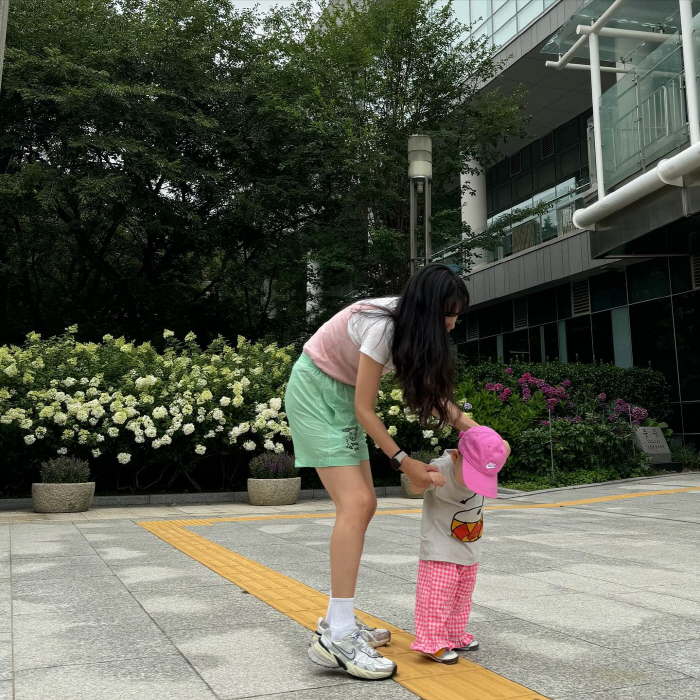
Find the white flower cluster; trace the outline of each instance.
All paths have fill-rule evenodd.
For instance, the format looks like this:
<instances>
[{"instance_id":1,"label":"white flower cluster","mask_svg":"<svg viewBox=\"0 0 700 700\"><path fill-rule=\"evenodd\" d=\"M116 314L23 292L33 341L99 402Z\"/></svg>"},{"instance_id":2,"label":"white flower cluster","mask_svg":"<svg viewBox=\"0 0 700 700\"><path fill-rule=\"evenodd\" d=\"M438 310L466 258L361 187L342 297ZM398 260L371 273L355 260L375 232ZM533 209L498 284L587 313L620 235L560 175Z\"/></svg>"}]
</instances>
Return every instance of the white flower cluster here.
<instances>
[{"instance_id":1,"label":"white flower cluster","mask_svg":"<svg viewBox=\"0 0 700 700\"><path fill-rule=\"evenodd\" d=\"M8 435L16 432L20 443L49 454L80 454L98 459L115 459L118 464L155 459L154 452L171 446L180 457L183 451L200 457L215 451L215 442L227 449L240 442L239 449L250 453L260 448L281 454L289 444L290 433L281 397L291 366L291 353L274 345L263 347L239 338L236 350L218 340L216 351L197 352L193 333L184 338L191 346L185 351L171 346L161 355L148 343L139 346L106 335L101 344L66 341L43 343L37 334L30 334L28 344L22 348L0 346L0 429ZM118 363L123 373L121 379L115 379L113 363ZM167 340L175 335L167 330L163 335ZM111 387L103 377L110 376Z\"/></svg>"}]
</instances>

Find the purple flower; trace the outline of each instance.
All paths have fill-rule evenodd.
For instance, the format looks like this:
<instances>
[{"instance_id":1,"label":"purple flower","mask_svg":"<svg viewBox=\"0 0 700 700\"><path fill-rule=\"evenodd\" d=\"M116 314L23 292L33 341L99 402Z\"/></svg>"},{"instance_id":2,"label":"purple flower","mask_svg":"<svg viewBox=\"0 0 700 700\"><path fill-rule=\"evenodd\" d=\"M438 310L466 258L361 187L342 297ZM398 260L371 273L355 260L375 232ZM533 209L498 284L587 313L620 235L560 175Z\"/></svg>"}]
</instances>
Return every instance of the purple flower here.
<instances>
[{"instance_id":1,"label":"purple flower","mask_svg":"<svg viewBox=\"0 0 700 700\"><path fill-rule=\"evenodd\" d=\"M566 381L562 382L562 386L567 387L571 386L571 381L569 380L564 380Z\"/></svg>"},{"instance_id":2,"label":"purple flower","mask_svg":"<svg viewBox=\"0 0 700 700\"><path fill-rule=\"evenodd\" d=\"M502 384L498 383L494 385L494 390L498 392L502 392L504 388L504 387Z\"/></svg>"},{"instance_id":3,"label":"purple flower","mask_svg":"<svg viewBox=\"0 0 700 700\"><path fill-rule=\"evenodd\" d=\"M620 399L617 399L615 407L615 412L619 414L628 414L630 411L630 407L627 403Z\"/></svg>"},{"instance_id":4,"label":"purple flower","mask_svg":"<svg viewBox=\"0 0 700 700\"><path fill-rule=\"evenodd\" d=\"M569 408L574 408L574 404L573 401L569 401L568 404Z\"/></svg>"},{"instance_id":5,"label":"purple flower","mask_svg":"<svg viewBox=\"0 0 700 700\"><path fill-rule=\"evenodd\" d=\"M529 389L530 388L525 387L522 392L522 399L525 403L531 399L531 393Z\"/></svg>"},{"instance_id":6,"label":"purple flower","mask_svg":"<svg viewBox=\"0 0 700 700\"><path fill-rule=\"evenodd\" d=\"M608 420L612 422L616 421L618 419L618 415L616 414L612 414L608 416Z\"/></svg>"},{"instance_id":7,"label":"purple flower","mask_svg":"<svg viewBox=\"0 0 700 700\"><path fill-rule=\"evenodd\" d=\"M577 424L581 422L582 420L583 419L579 416L574 416L576 417L573 417L571 422L574 424Z\"/></svg>"},{"instance_id":8,"label":"purple flower","mask_svg":"<svg viewBox=\"0 0 700 700\"><path fill-rule=\"evenodd\" d=\"M632 423L632 425L639 426L640 424L640 422L636 420L633 420Z\"/></svg>"},{"instance_id":9,"label":"purple flower","mask_svg":"<svg viewBox=\"0 0 700 700\"><path fill-rule=\"evenodd\" d=\"M463 405L463 407L465 411L469 411L473 408L471 404L469 402L465 401Z\"/></svg>"},{"instance_id":10,"label":"purple flower","mask_svg":"<svg viewBox=\"0 0 700 700\"><path fill-rule=\"evenodd\" d=\"M512 390L509 388L505 388L499 397L502 401L506 401L512 394Z\"/></svg>"},{"instance_id":11,"label":"purple flower","mask_svg":"<svg viewBox=\"0 0 700 700\"><path fill-rule=\"evenodd\" d=\"M495 387L493 383L487 383L485 386L485 390L491 392L495 390Z\"/></svg>"},{"instance_id":12,"label":"purple flower","mask_svg":"<svg viewBox=\"0 0 700 700\"><path fill-rule=\"evenodd\" d=\"M505 373L509 375L513 374L513 372L512 368L509 367L505 369Z\"/></svg>"},{"instance_id":13,"label":"purple flower","mask_svg":"<svg viewBox=\"0 0 700 700\"><path fill-rule=\"evenodd\" d=\"M545 387L546 383L543 379L536 379L535 378L534 383L538 388L542 388Z\"/></svg>"},{"instance_id":14,"label":"purple flower","mask_svg":"<svg viewBox=\"0 0 700 700\"><path fill-rule=\"evenodd\" d=\"M549 426L550 424L548 420L540 420L539 423L545 426Z\"/></svg>"},{"instance_id":15,"label":"purple flower","mask_svg":"<svg viewBox=\"0 0 700 700\"><path fill-rule=\"evenodd\" d=\"M548 410L553 410L557 407L559 403L558 399L555 398L551 398L547 400L546 405Z\"/></svg>"},{"instance_id":16,"label":"purple flower","mask_svg":"<svg viewBox=\"0 0 700 700\"><path fill-rule=\"evenodd\" d=\"M607 399L607 397L605 393L600 393L597 398L602 402L605 402Z\"/></svg>"},{"instance_id":17,"label":"purple flower","mask_svg":"<svg viewBox=\"0 0 700 700\"><path fill-rule=\"evenodd\" d=\"M642 421L648 418L648 411L641 407L634 407L631 413L633 421L637 423Z\"/></svg>"}]
</instances>

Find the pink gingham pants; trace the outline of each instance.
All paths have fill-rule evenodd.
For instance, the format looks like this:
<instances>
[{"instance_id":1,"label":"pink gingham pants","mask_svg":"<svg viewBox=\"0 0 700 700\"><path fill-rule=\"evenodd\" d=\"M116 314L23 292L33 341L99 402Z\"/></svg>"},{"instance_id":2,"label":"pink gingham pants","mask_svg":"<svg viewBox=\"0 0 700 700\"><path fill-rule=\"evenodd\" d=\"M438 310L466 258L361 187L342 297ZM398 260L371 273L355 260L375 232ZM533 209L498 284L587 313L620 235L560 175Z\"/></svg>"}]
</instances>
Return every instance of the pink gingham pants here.
<instances>
[{"instance_id":1,"label":"pink gingham pants","mask_svg":"<svg viewBox=\"0 0 700 700\"><path fill-rule=\"evenodd\" d=\"M419 560L419 564L415 611L416 639L412 646L413 650L432 654L441 649L452 649L467 645L473 641L473 635L465 632L472 606L472 596L476 581L478 564L469 566L445 562Z\"/></svg>"}]
</instances>

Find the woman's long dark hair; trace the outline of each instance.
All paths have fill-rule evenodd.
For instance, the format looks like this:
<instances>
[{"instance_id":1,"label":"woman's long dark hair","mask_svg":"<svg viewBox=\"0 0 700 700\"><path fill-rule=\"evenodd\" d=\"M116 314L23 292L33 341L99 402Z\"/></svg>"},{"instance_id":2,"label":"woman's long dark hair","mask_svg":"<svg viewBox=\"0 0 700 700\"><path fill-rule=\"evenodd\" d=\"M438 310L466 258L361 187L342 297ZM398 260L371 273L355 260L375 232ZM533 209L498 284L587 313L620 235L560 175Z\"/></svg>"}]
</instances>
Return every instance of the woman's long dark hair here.
<instances>
[{"instance_id":1,"label":"woman's long dark hair","mask_svg":"<svg viewBox=\"0 0 700 700\"><path fill-rule=\"evenodd\" d=\"M396 376L403 390L405 401L418 415L422 422L427 421L435 412L442 425L448 423L450 406L454 403L454 384L455 380L454 361L448 333L445 324L445 315L460 314L468 309L469 295L464 281L446 265L432 264L423 268L409 280L392 315L395 323L392 349L393 361L396 368Z\"/></svg>"}]
</instances>

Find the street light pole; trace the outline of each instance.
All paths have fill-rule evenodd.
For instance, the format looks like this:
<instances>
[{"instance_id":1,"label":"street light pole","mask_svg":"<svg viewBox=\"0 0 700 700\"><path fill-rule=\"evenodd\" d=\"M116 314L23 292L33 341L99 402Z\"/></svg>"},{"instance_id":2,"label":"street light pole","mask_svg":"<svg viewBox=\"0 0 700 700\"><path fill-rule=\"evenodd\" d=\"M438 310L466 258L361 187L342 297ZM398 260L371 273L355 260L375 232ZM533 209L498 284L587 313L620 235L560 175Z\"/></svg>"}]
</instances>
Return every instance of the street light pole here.
<instances>
[{"instance_id":1,"label":"street light pole","mask_svg":"<svg viewBox=\"0 0 700 700\"><path fill-rule=\"evenodd\" d=\"M0 86L1 88L5 48L6 34L8 16L9 0L0 0Z\"/></svg>"},{"instance_id":2,"label":"street light pole","mask_svg":"<svg viewBox=\"0 0 700 700\"><path fill-rule=\"evenodd\" d=\"M410 185L410 218L409 225L411 268L412 276L417 271L419 260L417 252L417 244L416 235L418 224L418 199L423 197L424 229L424 252L423 261L425 265L429 264L432 254L431 231L431 192L432 170L432 141L429 136L419 135L411 135L408 140L408 156L409 164L408 173Z\"/></svg>"}]
</instances>

